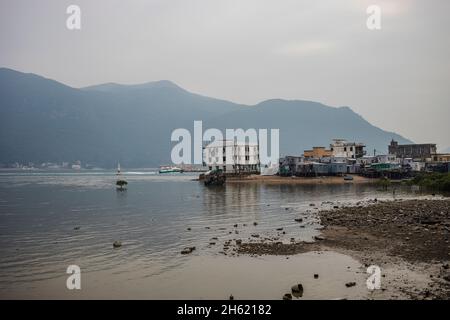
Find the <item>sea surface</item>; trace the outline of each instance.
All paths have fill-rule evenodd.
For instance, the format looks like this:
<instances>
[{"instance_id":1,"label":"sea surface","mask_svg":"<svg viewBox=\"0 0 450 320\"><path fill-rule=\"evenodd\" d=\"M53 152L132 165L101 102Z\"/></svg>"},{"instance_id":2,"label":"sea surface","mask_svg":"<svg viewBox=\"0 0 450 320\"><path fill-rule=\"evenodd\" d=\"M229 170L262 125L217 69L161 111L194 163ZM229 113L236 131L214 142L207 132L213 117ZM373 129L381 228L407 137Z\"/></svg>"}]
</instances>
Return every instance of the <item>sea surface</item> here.
<instances>
[{"instance_id":1,"label":"sea surface","mask_svg":"<svg viewBox=\"0 0 450 320\"><path fill-rule=\"evenodd\" d=\"M256 233L262 236L280 236L282 241L310 241L321 231L316 211L338 204L348 204L367 199L393 198L393 193L381 191L372 185L347 183L340 185L291 185L237 184L208 188L196 180L197 174L159 174L155 171L131 170L124 172L124 177L129 183L126 191L117 191L115 185L116 176L113 171L0 171L0 298L133 298L144 299L151 298L226 299L231 294L238 298L279 299L296 281L313 282L315 288L304 293L306 298L356 298L365 296L364 286L342 293L342 281L356 280L364 284L364 274L359 263L350 257L332 252L313 252L290 257L279 256L271 257L225 256L221 251L225 240L238 239L253 241L251 235ZM82 290L68 290L66 285L68 265L77 265L81 268ZM181 255L181 249L193 245L197 249L190 255ZM408 190L397 190L395 197L415 196ZM321 272L320 280L312 280L312 273ZM113 241L122 241L122 248L113 248ZM303 218L301 225L293 220L299 217ZM283 235L276 228L283 228Z\"/></svg>"}]
</instances>

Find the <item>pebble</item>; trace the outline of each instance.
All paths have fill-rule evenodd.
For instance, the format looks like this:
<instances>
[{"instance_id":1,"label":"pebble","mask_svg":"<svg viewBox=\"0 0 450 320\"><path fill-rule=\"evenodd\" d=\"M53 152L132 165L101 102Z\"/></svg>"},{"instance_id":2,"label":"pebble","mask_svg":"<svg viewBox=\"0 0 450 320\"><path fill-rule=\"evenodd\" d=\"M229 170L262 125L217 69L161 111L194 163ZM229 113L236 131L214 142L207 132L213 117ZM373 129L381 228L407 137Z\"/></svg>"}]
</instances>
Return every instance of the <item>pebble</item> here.
<instances>
[{"instance_id":1,"label":"pebble","mask_svg":"<svg viewBox=\"0 0 450 320\"><path fill-rule=\"evenodd\" d=\"M303 295L303 290L304 292L303 285L301 284L297 284L293 286L292 285L291 292L292 290L292 295L294 295L296 297L302 297Z\"/></svg>"},{"instance_id":2,"label":"pebble","mask_svg":"<svg viewBox=\"0 0 450 320\"><path fill-rule=\"evenodd\" d=\"M118 248L122 246L122 243L119 241L114 241L113 246L114 248Z\"/></svg>"},{"instance_id":3,"label":"pebble","mask_svg":"<svg viewBox=\"0 0 450 320\"><path fill-rule=\"evenodd\" d=\"M193 252L196 248L194 247L188 247L184 248L181 252L181 254L189 254Z\"/></svg>"},{"instance_id":4,"label":"pebble","mask_svg":"<svg viewBox=\"0 0 450 320\"><path fill-rule=\"evenodd\" d=\"M283 300L292 300L292 295L290 293L286 293L283 297Z\"/></svg>"}]
</instances>

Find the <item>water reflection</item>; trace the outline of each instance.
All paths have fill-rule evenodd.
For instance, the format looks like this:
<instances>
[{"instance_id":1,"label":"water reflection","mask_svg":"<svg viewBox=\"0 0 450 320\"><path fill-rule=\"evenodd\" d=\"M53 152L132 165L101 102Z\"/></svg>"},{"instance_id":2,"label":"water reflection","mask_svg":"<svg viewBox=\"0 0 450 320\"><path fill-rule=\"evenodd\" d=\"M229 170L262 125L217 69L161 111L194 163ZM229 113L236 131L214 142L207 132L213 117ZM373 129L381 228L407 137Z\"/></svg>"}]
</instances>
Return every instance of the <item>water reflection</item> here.
<instances>
[{"instance_id":1,"label":"water reflection","mask_svg":"<svg viewBox=\"0 0 450 320\"><path fill-rule=\"evenodd\" d=\"M259 208L261 193L260 187L253 185L243 186L245 185L229 185L219 188L212 188L202 187L202 192L203 206L202 210L205 214L222 215L224 218L228 216L233 217L255 216L258 212L260 208Z\"/></svg>"},{"instance_id":2,"label":"water reflection","mask_svg":"<svg viewBox=\"0 0 450 320\"><path fill-rule=\"evenodd\" d=\"M116 189L116 198L117 202L116 202L118 206L126 206L127 204L127 193L128 195L127 189L123 189L121 190L117 188Z\"/></svg>"}]
</instances>

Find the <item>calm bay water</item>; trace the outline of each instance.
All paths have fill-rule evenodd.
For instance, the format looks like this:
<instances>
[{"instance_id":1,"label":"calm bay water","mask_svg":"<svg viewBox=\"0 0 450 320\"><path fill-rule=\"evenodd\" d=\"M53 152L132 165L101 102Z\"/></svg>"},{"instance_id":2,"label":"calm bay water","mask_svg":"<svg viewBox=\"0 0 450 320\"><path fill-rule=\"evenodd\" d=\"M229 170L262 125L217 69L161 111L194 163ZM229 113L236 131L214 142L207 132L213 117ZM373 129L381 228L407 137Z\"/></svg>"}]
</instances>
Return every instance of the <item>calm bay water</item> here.
<instances>
[{"instance_id":1,"label":"calm bay water","mask_svg":"<svg viewBox=\"0 0 450 320\"><path fill-rule=\"evenodd\" d=\"M223 298L231 289L208 286L199 291L192 290L185 277L195 278L194 274L203 272L204 280L214 282L212 271L230 265L219 273L225 275L236 267L233 278L236 282L234 292L241 290L248 297L277 298L278 291L266 295L246 290L245 280L250 273L256 262L262 270L269 272L276 263L285 263L285 257L279 258L224 257L220 252L224 241L228 239L248 239L254 232L268 237L277 235L276 228L283 227L286 234L281 236L283 241L289 242L290 238L308 241L321 231L315 212L317 207L333 206L330 202L348 203L369 198L391 198L392 194L380 192L372 186L362 184L322 185L309 186L297 185L231 184L221 187L207 188L194 179L196 174L159 175L153 172L124 172L129 183L128 190L121 192L115 190L115 172L98 171L66 172L6 172L0 172L0 298L71 297L65 287L67 265L80 265L83 274L91 279L75 297L186 298ZM342 265L358 265L352 259L325 256L325 261L341 259ZM198 248L190 255L184 256L179 253L186 245ZM124 245L114 250L112 244L117 239ZM299 217L304 218L303 227L292 221ZM216 245L209 244L213 236L219 239ZM230 280L225 277L221 283L226 283ZM309 259L304 265L312 265ZM286 274L296 273L291 270Z\"/></svg>"}]
</instances>

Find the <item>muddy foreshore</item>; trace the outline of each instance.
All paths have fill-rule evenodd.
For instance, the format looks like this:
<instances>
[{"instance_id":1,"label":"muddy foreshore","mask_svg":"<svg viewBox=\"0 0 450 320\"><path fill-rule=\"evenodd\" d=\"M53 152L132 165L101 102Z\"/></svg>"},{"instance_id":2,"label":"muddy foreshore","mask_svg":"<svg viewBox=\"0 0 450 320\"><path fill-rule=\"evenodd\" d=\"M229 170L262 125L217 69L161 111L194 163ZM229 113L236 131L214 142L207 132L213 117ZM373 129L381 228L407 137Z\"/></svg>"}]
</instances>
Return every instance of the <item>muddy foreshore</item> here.
<instances>
[{"instance_id":1,"label":"muddy foreshore","mask_svg":"<svg viewBox=\"0 0 450 320\"><path fill-rule=\"evenodd\" d=\"M450 226L450 199L424 199L381 201L374 199L368 204L357 204L351 207L336 207L332 210L318 211L322 226L321 236L317 236L315 242L311 243L300 242L284 243L265 239L258 242L244 242L236 244L236 250L238 254L262 255L289 255L313 251L331 250L347 254L357 259L366 266L377 265L388 272L382 276L388 278L388 287L395 292L401 292L403 298L418 299L450 299L450 272L449 268L450 250L449 236ZM385 295L380 294L379 298L397 298L397 294Z\"/></svg>"},{"instance_id":2,"label":"muddy foreshore","mask_svg":"<svg viewBox=\"0 0 450 320\"><path fill-rule=\"evenodd\" d=\"M378 179L373 179L367 178L357 175L351 175L353 178L353 180L347 181L343 177L337 176L330 176L308 177L291 177L273 176L251 175L246 176L238 177L227 177L227 183L232 184L248 184L255 183L259 184L276 185L314 185L321 184L326 185L347 184L376 183Z\"/></svg>"}]
</instances>

